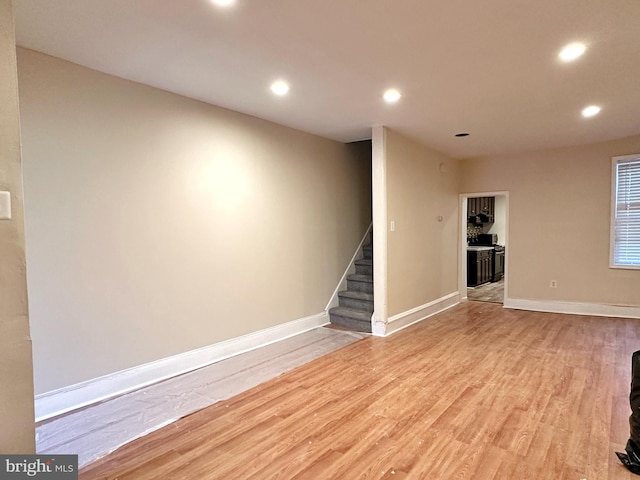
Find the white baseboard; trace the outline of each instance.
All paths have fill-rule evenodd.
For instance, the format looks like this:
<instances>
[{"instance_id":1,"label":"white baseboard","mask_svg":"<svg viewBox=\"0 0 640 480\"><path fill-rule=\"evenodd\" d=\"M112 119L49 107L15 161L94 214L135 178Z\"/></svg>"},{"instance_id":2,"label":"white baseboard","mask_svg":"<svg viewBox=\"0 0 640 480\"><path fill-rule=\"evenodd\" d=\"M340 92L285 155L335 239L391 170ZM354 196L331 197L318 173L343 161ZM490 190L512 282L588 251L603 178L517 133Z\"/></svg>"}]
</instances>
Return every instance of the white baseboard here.
<instances>
[{"instance_id":1,"label":"white baseboard","mask_svg":"<svg viewBox=\"0 0 640 480\"><path fill-rule=\"evenodd\" d=\"M459 292L456 291L428 303L399 314L389 317L384 334L373 332L379 336L387 336L416 323L452 307L460 303Z\"/></svg>"},{"instance_id":2,"label":"white baseboard","mask_svg":"<svg viewBox=\"0 0 640 480\"><path fill-rule=\"evenodd\" d=\"M386 335L386 331L387 323L380 321L376 320L374 315L373 317L372 315L372 335L375 336L383 337Z\"/></svg>"},{"instance_id":3,"label":"white baseboard","mask_svg":"<svg viewBox=\"0 0 640 480\"><path fill-rule=\"evenodd\" d=\"M567 302L521 299L505 298L504 305L505 308L554 313L600 316L631 318L640 319L640 306L611 305L606 304Z\"/></svg>"},{"instance_id":4,"label":"white baseboard","mask_svg":"<svg viewBox=\"0 0 640 480\"><path fill-rule=\"evenodd\" d=\"M317 314L187 352L86 381L56 390L37 395L35 399L35 407L36 421L40 421L101 401L138 389L143 387L211 364L222 360L284 339L327 324L329 321L327 312L322 312Z\"/></svg>"}]
</instances>

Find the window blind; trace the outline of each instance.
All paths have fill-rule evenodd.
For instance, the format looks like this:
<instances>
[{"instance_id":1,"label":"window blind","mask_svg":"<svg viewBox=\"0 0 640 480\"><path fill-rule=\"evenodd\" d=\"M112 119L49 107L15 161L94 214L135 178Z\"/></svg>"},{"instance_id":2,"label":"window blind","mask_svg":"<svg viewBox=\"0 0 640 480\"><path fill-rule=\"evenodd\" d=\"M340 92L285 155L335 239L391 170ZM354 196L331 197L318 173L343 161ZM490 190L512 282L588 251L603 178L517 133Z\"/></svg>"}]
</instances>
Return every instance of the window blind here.
<instances>
[{"instance_id":1,"label":"window blind","mask_svg":"<svg viewBox=\"0 0 640 480\"><path fill-rule=\"evenodd\" d=\"M613 266L619 266L640 267L640 155L622 158L615 161L615 216L613 228Z\"/></svg>"}]
</instances>

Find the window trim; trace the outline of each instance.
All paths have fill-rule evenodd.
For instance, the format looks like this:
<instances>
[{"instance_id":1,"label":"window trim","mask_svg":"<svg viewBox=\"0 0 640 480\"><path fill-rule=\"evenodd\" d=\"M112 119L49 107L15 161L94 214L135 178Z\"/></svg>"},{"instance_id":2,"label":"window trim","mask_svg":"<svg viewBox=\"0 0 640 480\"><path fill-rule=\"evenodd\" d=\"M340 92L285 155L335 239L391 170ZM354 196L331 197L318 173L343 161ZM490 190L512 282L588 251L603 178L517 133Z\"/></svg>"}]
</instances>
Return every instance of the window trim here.
<instances>
[{"instance_id":1,"label":"window trim","mask_svg":"<svg viewBox=\"0 0 640 480\"><path fill-rule=\"evenodd\" d=\"M636 160L640 161L640 153L636 154L612 157L611 170L611 200L610 223L610 243L609 268L614 269L640 270L640 265L636 265L616 264L614 260L615 244L615 230L616 220L617 198L617 182L618 184L617 167L618 164Z\"/></svg>"}]
</instances>

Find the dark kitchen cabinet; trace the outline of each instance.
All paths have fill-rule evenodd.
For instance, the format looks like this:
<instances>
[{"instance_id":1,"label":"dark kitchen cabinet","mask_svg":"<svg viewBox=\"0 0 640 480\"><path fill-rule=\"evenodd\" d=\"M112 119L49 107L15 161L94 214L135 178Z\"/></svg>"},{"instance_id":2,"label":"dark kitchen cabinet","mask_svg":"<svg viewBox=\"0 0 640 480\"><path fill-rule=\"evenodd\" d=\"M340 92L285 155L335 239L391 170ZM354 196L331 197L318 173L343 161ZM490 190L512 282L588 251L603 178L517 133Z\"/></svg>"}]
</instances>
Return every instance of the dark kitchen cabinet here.
<instances>
[{"instance_id":1,"label":"dark kitchen cabinet","mask_svg":"<svg viewBox=\"0 0 640 480\"><path fill-rule=\"evenodd\" d=\"M504 268L505 250L496 248L493 253L492 282L496 282L503 278L504 274Z\"/></svg>"},{"instance_id":2,"label":"dark kitchen cabinet","mask_svg":"<svg viewBox=\"0 0 640 480\"><path fill-rule=\"evenodd\" d=\"M476 198L468 198L468 218L469 223L493 223L495 214L495 197L478 197Z\"/></svg>"},{"instance_id":3,"label":"dark kitchen cabinet","mask_svg":"<svg viewBox=\"0 0 640 480\"><path fill-rule=\"evenodd\" d=\"M467 250L467 286L473 287L492 281L493 271L493 249L488 249L484 250Z\"/></svg>"}]
</instances>

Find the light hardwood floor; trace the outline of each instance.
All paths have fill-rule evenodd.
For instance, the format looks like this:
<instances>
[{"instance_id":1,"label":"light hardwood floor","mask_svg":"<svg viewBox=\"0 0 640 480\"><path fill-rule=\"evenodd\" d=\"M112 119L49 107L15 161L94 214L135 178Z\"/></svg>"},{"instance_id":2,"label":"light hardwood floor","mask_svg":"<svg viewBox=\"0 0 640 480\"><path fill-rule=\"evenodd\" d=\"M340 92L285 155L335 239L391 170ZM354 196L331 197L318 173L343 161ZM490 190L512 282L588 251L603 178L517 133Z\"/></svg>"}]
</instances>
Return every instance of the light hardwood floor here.
<instances>
[{"instance_id":1,"label":"light hardwood floor","mask_svg":"<svg viewBox=\"0 0 640 480\"><path fill-rule=\"evenodd\" d=\"M470 301L385 338L367 337L230 399L222 401L129 444L81 471L80 479L369 479L377 478L446 479L625 480L635 478L618 463L613 451L622 449L628 436L630 354L640 347L640 320L549 314L503 309L501 305Z\"/></svg>"}]
</instances>

